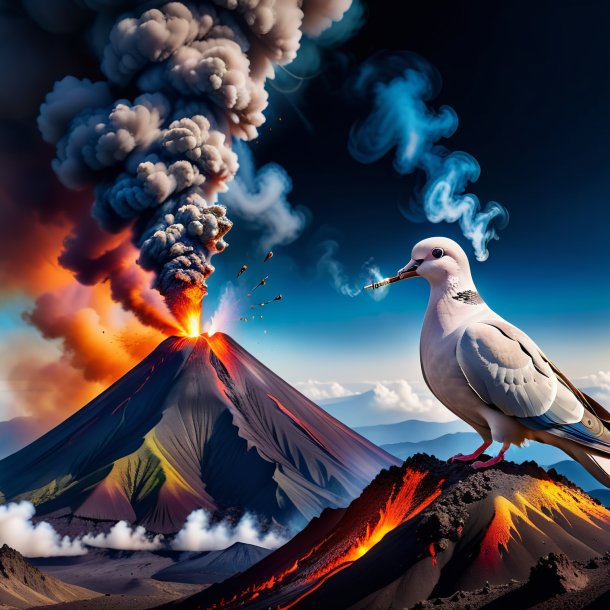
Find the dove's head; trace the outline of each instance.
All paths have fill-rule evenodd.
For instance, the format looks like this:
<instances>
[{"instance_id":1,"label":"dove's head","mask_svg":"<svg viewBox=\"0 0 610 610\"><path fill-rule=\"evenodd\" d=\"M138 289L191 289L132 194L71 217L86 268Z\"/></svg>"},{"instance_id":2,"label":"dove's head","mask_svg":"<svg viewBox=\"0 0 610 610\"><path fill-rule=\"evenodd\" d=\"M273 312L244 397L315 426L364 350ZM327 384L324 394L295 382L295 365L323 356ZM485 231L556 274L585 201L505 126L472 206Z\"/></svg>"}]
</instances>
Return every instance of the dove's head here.
<instances>
[{"instance_id":1,"label":"dove's head","mask_svg":"<svg viewBox=\"0 0 610 610\"><path fill-rule=\"evenodd\" d=\"M414 246L409 263L397 272L401 279L412 277L424 277L434 287L452 289L456 288L469 289L473 287L468 258L466 254L459 244L452 240L444 237L433 237L421 241Z\"/></svg>"}]
</instances>

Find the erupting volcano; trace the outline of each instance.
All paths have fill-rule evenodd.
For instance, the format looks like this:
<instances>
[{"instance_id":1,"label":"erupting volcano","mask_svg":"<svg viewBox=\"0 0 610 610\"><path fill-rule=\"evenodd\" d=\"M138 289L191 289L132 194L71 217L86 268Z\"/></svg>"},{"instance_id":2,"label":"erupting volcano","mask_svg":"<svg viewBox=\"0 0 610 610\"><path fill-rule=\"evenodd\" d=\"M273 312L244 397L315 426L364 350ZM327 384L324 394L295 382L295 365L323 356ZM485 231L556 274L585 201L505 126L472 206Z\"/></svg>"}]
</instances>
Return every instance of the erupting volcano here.
<instances>
[{"instance_id":1,"label":"erupting volcano","mask_svg":"<svg viewBox=\"0 0 610 610\"><path fill-rule=\"evenodd\" d=\"M325 608L404 608L431 597L450 596L458 589L470 590L489 582L493 585L526 578L539 557L550 552L564 553L573 560L587 560L606 551L610 542L610 511L564 480L553 479L544 471L531 463L522 466L506 463L494 470L477 472L465 464L447 464L419 453L400 467L383 471L347 509L326 510L297 536L247 571L178 604L182 608L314 609Z\"/></svg>"},{"instance_id":2,"label":"erupting volcano","mask_svg":"<svg viewBox=\"0 0 610 610\"><path fill-rule=\"evenodd\" d=\"M215 513L248 511L283 526L302 526L327 507L345 506L383 469L397 460L337 421L270 371L224 333L190 336L199 329L196 315L182 337L170 337L135 368L73 416L35 442L0 463L0 492L6 501L26 499L37 505L37 514L53 521L57 528L76 533L74 527L91 528L91 520L112 522L124 519L155 532L176 533L193 510L202 508Z\"/></svg>"}]
</instances>

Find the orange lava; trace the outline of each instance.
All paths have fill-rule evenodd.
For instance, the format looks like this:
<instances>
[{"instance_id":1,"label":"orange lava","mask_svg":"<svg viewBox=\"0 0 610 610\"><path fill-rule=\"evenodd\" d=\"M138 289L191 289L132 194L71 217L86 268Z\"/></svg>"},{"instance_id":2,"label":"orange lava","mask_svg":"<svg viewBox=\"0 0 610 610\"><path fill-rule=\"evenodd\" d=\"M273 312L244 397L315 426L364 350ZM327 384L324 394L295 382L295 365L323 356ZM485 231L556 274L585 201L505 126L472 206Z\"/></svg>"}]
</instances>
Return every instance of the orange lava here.
<instances>
[{"instance_id":1,"label":"orange lava","mask_svg":"<svg viewBox=\"0 0 610 610\"><path fill-rule=\"evenodd\" d=\"M374 526L368 523L365 534L356 540L353 544L344 554L323 566L314 572L308 577L308 581L314 581L326 575L340 565L345 567L361 558L387 534L401 524L417 515L433 502L440 494L443 481L439 482L435 491L415 506L415 496L417 489L428 473L406 469L401 486L397 492L394 486L388 498L384 507L380 509L378 520Z\"/></svg>"},{"instance_id":2,"label":"orange lava","mask_svg":"<svg viewBox=\"0 0 610 610\"><path fill-rule=\"evenodd\" d=\"M578 490L550 480L532 482L525 490L515 492L511 498L499 495L494 500L495 514L481 544L479 560L488 566L502 560L503 554L509 552L509 543L511 539L518 540L525 528L533 528L539 535L546 536L534 522L534 517L555 524L559 518L563 518L568 524L573 524L576 519L598 528L610 525L610 511Z\"/></svg>"},{"instance_id":3,"label":"orange lava","mask_svg":"<svg viewBox=\"0 0 610 610\"><path fill-rule=\"evenodd\" d=\"M284 571L257 585L249 587L236 597L229 600L222 600L210 607L210 610L229 606L235 604L237 608L261 596L262 592L287 585L287 579L292 583L296 582L308 586L307 590L289 604L277 608L277 610L287 610L293 607L324 584L327 580L359 559L375 546L387 534L403 523L414 517L425 509L441 494L442 480L438 481L435 489L422 500L418 501L417 493L421 484L428 477L428 472L406 469L401 484L393 486L384 504L379 510L378 517L374 524L367 522L365 532L334 558L326 557L342 540L335 540L335 531L316 545ZM289 580L290 576L296 574L296 580ZM303 575L297 574L299 570Z\"/></svg>"}]
</instances>

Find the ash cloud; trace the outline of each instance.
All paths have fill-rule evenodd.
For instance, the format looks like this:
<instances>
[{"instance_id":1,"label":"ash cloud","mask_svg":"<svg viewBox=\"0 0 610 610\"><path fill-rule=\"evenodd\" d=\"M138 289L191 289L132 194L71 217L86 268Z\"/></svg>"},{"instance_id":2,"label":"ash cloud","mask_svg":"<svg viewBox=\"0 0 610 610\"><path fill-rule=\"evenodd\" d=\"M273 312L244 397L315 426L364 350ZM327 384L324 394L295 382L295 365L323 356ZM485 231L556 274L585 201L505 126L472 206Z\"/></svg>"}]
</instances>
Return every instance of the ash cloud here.
<instances>
[{"instance_id":1,"label":"ash cloud","mask_svg":"<svg viewBox=\"0 0 610 610\"><path fill-rule=\"evenodd\" d=\"M373 97L373 108L369 115L351 129L348 147L352 155L361 163L372 163L394 150L394 167L399 174L408 174L418 170L425 172L426 182L421 193L423 209L429 222L458 222L465 237L471 241L477 260L484 261L489 256L488 243L498 237L496 229L504 227L508 221L508 213L502 205L492 200L483 208L477 196L466 191L469 184L476 182L480 174L480 167L475 158L465 152L449 150L438 143L454 134L458 125L457 113L450 106L442 106L436 111L428 105L440 89L440 77L428 63L414 55L390 55L384 54L363 65L354 87L360 95Z\"/></svg>"},{"instance_id":2,"label":"ash cloud","mask_svg":"<svg viewBox=\"0 0 610 610\"><path fill-rule=\"evenodd\" d=\"M267 104L266 78L273 75L274 65L290 62L297 54L303 29L317 35L350 8L350 0L288 2L231 0L197 3L172 2L119 18L111 29L102 53L101 69L107 80L95 81L68 76L57 82L41 107L38 125L45 140L57 147L53 168L62 183L72 189L95 186L94 215L104 230L114 232L131 226L133 243L141 250L140 265L155 274L154 286L164 296L172 313L180 318L185 298L198 303L206 292L206 280L214 270L210 259L227 246L225 237L232 225L223 206L216 203L217 193L226 189L238 170L237 158L231 147L232 138L251 140L264 120L263 112ZM271 211L268 204L257 212L267 227L274 212L283 215L273 221L275 234L282 220L291 220L294 233L296 213L286 215L286 205L275 206ZM277 170L268 168L261 179L280 185L280 194L285 191L286 178L279 182ZM244 212L244 185L238 182L241 192L236 197L240 211ZM136 97L115 98L116 92L137 93Z\"/></svg>"}]
</instances>

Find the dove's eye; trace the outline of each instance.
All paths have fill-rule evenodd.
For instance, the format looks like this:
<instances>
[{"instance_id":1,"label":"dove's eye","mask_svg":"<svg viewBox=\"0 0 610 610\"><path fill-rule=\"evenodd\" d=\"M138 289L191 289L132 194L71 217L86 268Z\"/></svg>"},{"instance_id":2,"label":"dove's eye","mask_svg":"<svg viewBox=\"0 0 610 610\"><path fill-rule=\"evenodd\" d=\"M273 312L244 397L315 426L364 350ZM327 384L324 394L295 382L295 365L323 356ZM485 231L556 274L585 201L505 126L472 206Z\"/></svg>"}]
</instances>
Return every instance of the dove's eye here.
<instances>
[{"instance_id":1,"label":"dove's eye","mask_svg":"<svg viewBox=\"0 0 610 610\"><path fill-rule=\"evenodd\" d=\"M441 248L434 248L432 251L432 256L437 259L439 259L445 255L444 250Z\"/></svg>"}]
</instances>

